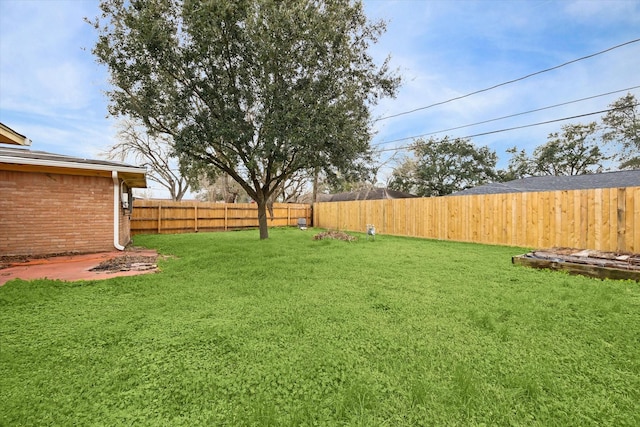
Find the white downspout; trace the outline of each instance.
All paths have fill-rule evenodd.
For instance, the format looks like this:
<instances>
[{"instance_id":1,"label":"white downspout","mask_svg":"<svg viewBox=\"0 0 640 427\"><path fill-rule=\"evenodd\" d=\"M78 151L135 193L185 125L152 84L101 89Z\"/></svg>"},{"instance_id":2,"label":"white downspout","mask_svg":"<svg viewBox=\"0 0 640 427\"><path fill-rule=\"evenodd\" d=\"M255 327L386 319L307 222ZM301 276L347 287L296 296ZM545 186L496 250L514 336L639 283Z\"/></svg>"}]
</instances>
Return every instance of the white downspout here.
<instances>
[{"instance_id":1,"label":"white downspout","mask_svg":"<svg viewBox=\"0 0 640 427\"><path fill-rule=\"evenodd\" d=\"M120 206L120 186L117 171L112 171L112 176L114 184L114 218L113 222L114 230L114 239L113 243L115 248L122 251L126 248L119 244L119 228Z\"/></svg>"}]
</instances>

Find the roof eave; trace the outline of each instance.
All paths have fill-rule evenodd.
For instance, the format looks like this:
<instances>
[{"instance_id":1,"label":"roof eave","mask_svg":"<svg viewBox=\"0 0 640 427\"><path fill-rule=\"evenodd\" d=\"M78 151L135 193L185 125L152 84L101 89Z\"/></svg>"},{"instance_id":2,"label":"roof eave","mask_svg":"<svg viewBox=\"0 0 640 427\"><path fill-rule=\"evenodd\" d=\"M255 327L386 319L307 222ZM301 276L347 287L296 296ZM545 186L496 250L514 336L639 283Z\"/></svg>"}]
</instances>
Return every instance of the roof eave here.
<instances>
[{"instance_id":1,"label":"roof eave","mask_svg":"<svg viewBox=\"0 0 640 427\"><path fill-rule=\"evenodd\" d=\"M27 146L31 146L31 140L25 136L18 133L4 124L0 123L0 143L15 145Z\"/></svg>"},{"instance_id":2,"label":"roof eave","mask_svg":"<svg viewBox=\"0 0 640 427\"><path fill-rule=\"evenodd\" d=\"M140 167L121 165L111 165L103 164L83 163L53 160L35 159L20 157L8 156L4 156L0 158L0 163L19 165L27 165L48 168L53 168L82 170L93 171L105 171L109 172L116 171L127 184L133 188L147 188L146 177L146 169Z\"/></svg>"}]
</instances>

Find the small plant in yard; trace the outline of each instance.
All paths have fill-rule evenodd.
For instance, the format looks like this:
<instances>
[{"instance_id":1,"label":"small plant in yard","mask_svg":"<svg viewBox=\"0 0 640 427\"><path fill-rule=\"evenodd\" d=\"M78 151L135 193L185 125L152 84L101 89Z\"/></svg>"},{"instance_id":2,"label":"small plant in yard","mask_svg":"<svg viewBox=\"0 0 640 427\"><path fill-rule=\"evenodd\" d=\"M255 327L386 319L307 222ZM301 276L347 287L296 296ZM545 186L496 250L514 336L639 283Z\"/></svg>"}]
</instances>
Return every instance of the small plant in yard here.
<instances>
[{"instance_id":1,"label":"small plant in yard","mask_svg":"<svg viewBox=\"0 0 640 427\"><path fill-rule=\"evenodd\" d=\"M640 285L629 281L604 281L511 265L511 257L524 249L403 238L388 236L370 245L364 237L347 244L330 240L318 242L296 229L272 229L270 240L257 240L257 231L170 235L136 236L136 243L175 257L159 259L161 273L91 282L12 281L0 288L0 425L60 425L283 426L560 425L640 426L640 355L637 344L640 327Z\"/></svg>"}]
</instances>

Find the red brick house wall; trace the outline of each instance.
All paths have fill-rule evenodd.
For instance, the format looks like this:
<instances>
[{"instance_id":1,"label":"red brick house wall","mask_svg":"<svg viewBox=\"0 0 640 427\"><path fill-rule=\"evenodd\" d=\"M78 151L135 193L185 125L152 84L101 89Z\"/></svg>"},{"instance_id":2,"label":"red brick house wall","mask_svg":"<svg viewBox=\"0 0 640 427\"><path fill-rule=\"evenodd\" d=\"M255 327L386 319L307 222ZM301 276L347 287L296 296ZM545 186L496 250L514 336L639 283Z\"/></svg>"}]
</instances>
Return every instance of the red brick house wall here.
<instances>
[{"instance_id":1,"label":"red brick house wall","mask_svg":"<svg viewBox=\"0 0 640 427\"><path fill-rule=\"evenodd\" d=\"M59 253L86 253L113 250L113 226L114 198L113 179L104 177L69 175L46 173L11 171L0 170L0 255L41 255ZM130 241L130 224L128 216L120 208L120 244L125 245Z\"/></svg>"}]
</instances>

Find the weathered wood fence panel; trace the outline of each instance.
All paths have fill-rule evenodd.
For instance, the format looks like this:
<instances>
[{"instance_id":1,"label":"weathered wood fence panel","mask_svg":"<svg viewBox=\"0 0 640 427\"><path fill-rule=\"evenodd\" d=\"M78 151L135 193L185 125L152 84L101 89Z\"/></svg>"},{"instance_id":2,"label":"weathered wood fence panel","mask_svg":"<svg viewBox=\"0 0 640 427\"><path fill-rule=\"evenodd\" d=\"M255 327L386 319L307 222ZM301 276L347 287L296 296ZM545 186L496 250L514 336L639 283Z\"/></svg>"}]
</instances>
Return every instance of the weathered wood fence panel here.
<instances>
[{"instance_id":1,"label":"weathered wood fence panel","mask_svg":"<svg viewBox=\"0 0 640 427\"><path fill-rule=\"evenodd\" d=\"M319 203L314 205L314 227L366 232L366 224L374 224L378 234L385 234L538 248L557 247L570 247L612 251L640 252L640 187L482 195L454 196L431 198Z\"/></svg>"},{"instance_id":2,"label":"weathered wood fence panel","mask_svg":"<svg viewBox=\"0 0 640 427\"><path fill-rule=\"evenodd\" d=\"M166 234L205 231L222 231L258 227L257 210L257 204L241 203L231 204L190 201L184 201L176 202L164 200L135 200L133 206L134 207L131 219L131 234ZM273 207L273 220L268 213L268 226L297 226L298 218L305 218L309 225L311 221L311 206L306 204L294 204L276 203Z\"/></svg>"}]
</instances>

